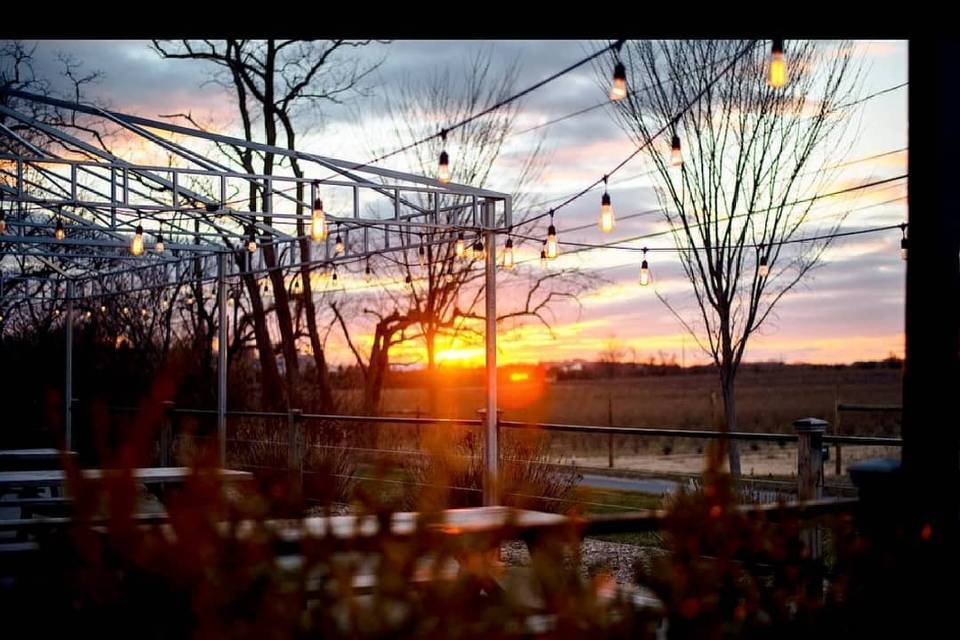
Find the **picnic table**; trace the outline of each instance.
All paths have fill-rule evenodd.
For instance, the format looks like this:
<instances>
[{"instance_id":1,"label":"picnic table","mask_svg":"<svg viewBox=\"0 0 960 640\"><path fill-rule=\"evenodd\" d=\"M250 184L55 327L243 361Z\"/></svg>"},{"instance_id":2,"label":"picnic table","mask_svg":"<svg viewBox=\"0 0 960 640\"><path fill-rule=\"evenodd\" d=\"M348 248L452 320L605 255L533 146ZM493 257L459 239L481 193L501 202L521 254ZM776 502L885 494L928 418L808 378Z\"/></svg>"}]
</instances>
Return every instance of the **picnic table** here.
<instances>
[{"instance_id":1,"label":"picnic table","mask_svg":"<svg viewBox=\"0 0 960 640\"><path fill-rule=\"evenodd\" d=\"M81 469L80 473L82 478L93 481L124 477L129 473L135 481L145 484L172 484L183 483L193 472L189 467L151 467L128 470L116 469ZM43 470L5 471L0 472L0 493L8 489L28 487L47 486L55 487L64 484L67 474L61 469ZM217 469L217 475L223 481L247 481L253 478L250 472L228 469Z\"/></svg>"}]
</instances>

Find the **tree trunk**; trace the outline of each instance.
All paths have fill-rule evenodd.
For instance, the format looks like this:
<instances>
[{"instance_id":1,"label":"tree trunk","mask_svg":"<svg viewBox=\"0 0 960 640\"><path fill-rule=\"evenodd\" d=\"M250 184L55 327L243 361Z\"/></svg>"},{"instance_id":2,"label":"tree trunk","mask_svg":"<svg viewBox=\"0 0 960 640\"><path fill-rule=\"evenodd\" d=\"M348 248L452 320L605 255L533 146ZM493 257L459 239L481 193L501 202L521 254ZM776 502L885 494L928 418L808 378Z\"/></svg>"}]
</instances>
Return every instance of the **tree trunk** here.
<instances>
[{"instance_id":1,"label":"tree trunk","mask_svg":"<svg viewBox=\"0 0 960 640\"><path fill-rule=\"evenodd\" d=\"M731 375L722 376L722 393L723 397L725 421L724 422L724 433L730 433L736 431L735 377ZM738 444L734 439L726 438L725 443L727 449L730 471L731 475L735 478L739 477L741 473L741 468Z\"/></svg>"}]
</instances>

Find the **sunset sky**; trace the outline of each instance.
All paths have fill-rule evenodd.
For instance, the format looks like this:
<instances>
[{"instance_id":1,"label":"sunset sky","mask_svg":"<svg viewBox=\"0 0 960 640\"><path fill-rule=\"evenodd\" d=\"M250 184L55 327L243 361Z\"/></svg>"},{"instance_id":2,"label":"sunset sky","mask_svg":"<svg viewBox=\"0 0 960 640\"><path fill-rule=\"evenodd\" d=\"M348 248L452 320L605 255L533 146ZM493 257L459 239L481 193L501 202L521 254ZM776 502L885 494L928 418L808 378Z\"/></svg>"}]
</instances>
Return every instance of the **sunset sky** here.
<instances>
[{"instance_id":1,"label":"sunset sky","mask_svg":"<svg viewBox=\"0 0 960 640\"><path fill-rule=\"evenodd\" d=\"M752 340L745 359L827 363L879 358L903 353L904 264L900 259L898 230L837 240L822 263L803 285L780 302L775 315ZM627 359L645 361L661 352L691 365L706 359L651 290L636 285L639 258L636 252L596 250L561 258L604 279L581 299L581 305L566 304L557 308L553 336L536 324L505 330L500 336L501 362L593 359L613 340ZM584 41L476 41L403 41L367 46L357 54L383 63L369 80L370 96L323 110L299 145L300 149L334 157L362 161L371 158L385 125L381 88L414 83L442 69L462 70L478 52L489 52L497 69L516 62L520 67L517 89L526 87L584 57L603 44ZM616 165L636 147L615 121L609 105L527 133L523 130L598 103L606 97L595 70L588 65L532 93L524 100L517 127L521 132L511 136L489 187L508 191L517 164L539 142L546 149L544 170L527 201L542 202L577 192ZM232 101L220 87L206 82L211 68L194 61L163 61L145 42L44 41L37 44L38 74L55 74L58 54L69 54L90 70L100 70L104 77L88 94L115 109L151 117L184 111L230 135L238 132ZM878 159L845 165L835 183L842 187L904 174L907 166L907 87L903 87L866 101L861 112L858 141L842 155L845 162L882 154ZM906 184L903 180L816 203L812 216L825 217L851 209L843 227L853 229L899 223L906 219ZM620 221L611 237L603 237L595 226L600 194L599 189L566 208L557 223L562 239L593 242L614 240L665 228L659 215ZM907 42L898 41L858 41L855 52L865 63L863 96L907 82ZM642 154L610 181L610 191L618 216L657 207L650 176L638 176L651 168ZM675 254L661 253L649 257L660 293L681 295L686 290ZM440 354L441 361L482 363L482 345L455 345ZM335 363L351 364L352 358L337 335L330 334L330 359ZM384 164L389 168L412 169L401 156ZM420 351L396 354L400 360L416 361ZM649 241L649 246L670 246L670 238ZM593 227L564 235L564 229L588 224Z\"/></svg>"}]
</instances>

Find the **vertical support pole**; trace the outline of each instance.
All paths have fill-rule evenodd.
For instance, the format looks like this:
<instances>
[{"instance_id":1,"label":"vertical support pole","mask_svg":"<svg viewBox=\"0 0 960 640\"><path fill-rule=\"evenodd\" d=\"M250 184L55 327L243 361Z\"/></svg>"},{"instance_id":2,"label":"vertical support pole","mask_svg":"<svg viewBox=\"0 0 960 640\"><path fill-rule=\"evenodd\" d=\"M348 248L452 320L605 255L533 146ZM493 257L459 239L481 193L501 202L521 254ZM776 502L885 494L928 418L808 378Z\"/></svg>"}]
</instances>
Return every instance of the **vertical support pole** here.
<instances>
[{"instance_id":1,"label":"vertical support pole","mask_svg":"<svg viewBox=\"0 0 960 640\"><path fill-rule=\"evenodd\" d=\"M493 230L492 212L493 208L488 204L485 208L487 227L484 240L486 250L485 269L485 348L486 384L485 467L485 479L483 489L483 506L497 505L499 501L498 484L499 477L498 460L498 429L497 374L496 358L497 354L496 319L497 312L496 297L496 235Z\"/></svg>"},{"instance_id":2,"label":"vertical support pole","mask_svg":"<svg viewBox=\"0 0 960 640\"><path fill-rule=\"evenodd\" d=\"M160 466L165 467L171 466L171 459L173 436L174 403L171 401L163 401L163 419L161 427L160 440Z\"/></svg>"},{"instance_id":3,"label":"vertical support pole","mask_svg":"<svg viewBox=\"0 0 960 640\"><path fill-rule=\"evenodd\" d=\"M67 451L73 451L72 426L73 391L73 329L74 307L74 281L66 281L66 315L64 323L65 335L65 372L64 395L64 427L65 447Z\"/></svg>"},{"instance_id":4,"label":"vertical support pole","mask_svg":"<svg viewBox=\"0 0 960 640\"><path fill-rule=\"evenodd\" d=\"M219 460L221 468L226 468L226 442L227 436L226 427L227 381L227 345L226 284L225 280L226 262L226 253L218 253L217 258L218 296L218 357L217 376L218 380L217 389L217 421L219 452Z\"/></svg>"},{"instance_id":5,"label":"vertical support pole","mask_svg":"<svg viewBox=\"0 0 960 640\"><path fill-rule=\"evenodd\" d=\"M291 488L297 498L302 497L303 483L304 436L303 430L302 410L298 409L289 409L288 414L288 469Z\"/></svg>"},{"instance_id":6,"label":"vertical support pole","mask_svg":"<svg viewBox=\"0 0 960 640\"><path fill-rule=\"evenodd\" d=\"M794 422L793 425L798 437L798 498L802 501L818 499L822 497L823 479L823 461L822 457L823 443L823 436L828 425L826 421L814 418L805 418ZM815 526L803 532L803 539L810 551L812 558L819 558L822 554L822 545L818 528Z\"/></svg>"}]
</instances>

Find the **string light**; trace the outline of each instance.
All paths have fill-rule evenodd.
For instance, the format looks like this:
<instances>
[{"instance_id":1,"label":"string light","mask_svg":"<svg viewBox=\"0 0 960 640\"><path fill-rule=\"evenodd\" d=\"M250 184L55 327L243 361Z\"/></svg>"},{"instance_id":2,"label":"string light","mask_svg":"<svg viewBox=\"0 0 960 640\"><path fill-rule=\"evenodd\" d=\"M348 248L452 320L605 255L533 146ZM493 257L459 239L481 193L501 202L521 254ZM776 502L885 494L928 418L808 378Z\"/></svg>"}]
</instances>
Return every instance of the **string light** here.
<instances>
[{"instance_id":1,"label":"string light","mask_svg":"<svg viewBox=\"0 0 960 640\"><path fill-rule=\"evenodd\" d=\"M503 257L502 268L509 270L513 269L515 263L514 260L514 251L512 238L508 235L504 248L504 253Z\"/></svg>"},{"instance_id":2,"label":"string light","mask_svg":"<svg viewBox=\"0 0 960 640\"><path fill-rule=\"evenodd\" d=\"M776 88L782 88L788 81L787 68L784 53L783 39L772 41L767 81L769 86Z\"/></svg>"},{"instance_id":3,"label":"string light","mask_svg":"<svg viewBox=\"0 0 960 640\"><path fill-rule=\"evenodd\" d=\"M331 278L332 281L335 282L338 280L338 275L336 267L334 264L332 273Z\"/></svg>"},{"instance_id":4,"label":"string light","mask_svg":"<svg viewBox=\"0 0 960 640\"><path fill-rule=\"evenodd\" d=\"M439 155L438 168L438 181L445 184L450 182L451 176L449 165L449 157L445 148L447 131L445 129L441 131L441 138L444 147Z\"/></svg>"},{"instance_id":5,"label":"string light","mask_svg":"<svg viewBox=\"0 0 960 640\"><path fill-rule=\"evenodd\" d=\"M58 215L56 222L54 234L55 240L61 241L65 239L66 234L64 226L59 216Z\"/></svg>"},{"instance_id":6,"label":"string light","mask_svg":"<svg viewBox=\"0 0 960 640\"><path fill-rule=\"evenodd\" d=\"M552 260L557 258L559 254L559 247L556 228L554 224L554 213L552 209L550 212L550 224L548 227L547 237L545 245L547 259Z\"/></svg>"},{"instance_id":7,"label":"string light","mask_svg":"<svg viewBox=\"0 0 960 640\"><path fill-rule=\"evenodd\" d=\"M130 251L132 255L137 256L142 255L144 249L143 238L143 229L139 222L135 230L135 234L131 240Z\"/></svg>"},{"instance_id":8,"label":"string light","mask_svg":"<svg viewBox=\"0 0 960 640\"><path fill-rule=\"evenodd\" d=\"M423 245L423 237L421 233L419 237L421 245L418 248L418 263L421 268L426 267L426 251Z\"/></svg>"},{"instance_id":9,"label":"string light","mask_svg":"<svg viewBox=\"0 0 960 640\"><path fill-rule=\"evenodd\" d=\"M455 245L455 254L458 259L464 259L466 251L464 231L460 231Z\"/></svg>"},{"instance_id":10,"label":"string light","mask_svg":"<svg viewBox=\"0 0 960 640\"><path fill-rule=\"evenodd\" d=\"M760 257L758 269L758 275L762 278L768 277L769 272L768 259L766 254L764 251L764 245L760 243L759 248L762 254Z\"/></svg>"},{"instance_id":11,"label":"string light","mask_svg":"<svg viewBox=\"0 0 960 640\"><path fill-rule=\"evenodd\" d=\"M314 202L310 227L310 234L313 241L318 242L325 240L328 234L328 227L322 201L318 196Z\"/></svg>"},{"instance_id":12,"label":"string light","mask_svg":"<svg viewBox=\"0 0 960 640\"><path fill-rule=\"evenodd\" d=\"M162 233L158 233L154 249L157 254L162 254L165 250L165 246L163 238Z\"/></svg>"},{"instance_id":13,"label":"string light","mask_svg":"<svg viewBox=\"0 0 960 640\"><path fill-rule=\"evenodd\" d=\"M248 231L248 237L246 247L248 252L252 254L256 252L258 248L255 231L255 227L251 224Z\"/></svg>"},{"instance_id":14,"label":"string light","mask_svg":"<svg viewBox=\"0 0 960 640\"><path fill-rule=\"evenodd\" d=\"M107 308L106 305L102 304L100 306L100 312L104 314L107 312Z\"/></svg>"},{"instance_id":15,"label":"string light","mask_svg":"<svg viewBox=\"0 0 960 640\"><path fill-rule=\"evenodd\" d=\"M481 260L485 259L485 249L479 233L472 248L473 250L473 257L478 260Z\"/></svg>"},{"instance_id":16,"label":"string light","mask_svg":"<svg viewBox=\"0 0 960 640\"><path fill-rule=\"evenodd\" d=\"M336 238L334 250L335 255L340 255L344 253L345 249L344 243L339 231L339 222L337 226L338 232Z\"/></svg>"},{"instance_id":17,"label":"string light","mask_svg":"<svg viewBox=\"0 0 960 640\"><path fill-rule=\"evenodd\" d=\"M639 276L639 284L642 286L647 286L650 281L650 276L648 263L646 259L647 248L645 246L643 249L643 259L641 265Z\"/></svg>"},{"instance_id":18,"label":"string light","mask_svg":"<svg viewBox=\"0 0 960 640\"><path fill-rule=\"evenodd\" d=\"M366 265L365 267L364 280L369 283L372 279L372 271L370 265L369 256L366 260Z\"/></svg>"},{"instance_id":19,"label":"string light","mask_svg":"<svg viewBox=\"0 0 960 640\"><path fill-rule=\"evenodd\" d=\"M412 278L410 274L408 273L407 272L405 279L405 283L408 284L412 284Z\"/></svg>"},{"instance_id":20,"label":"string light","mask_svg":"<svg viewBox=\"0 0 960 640\"><path fill-rule=\"evenodd\" d=\"M612 101L618 101L624 99L627 95L627 89L626 72L624 64L618 59L615 65L612 84L609 96ZM616 49L619 53L619 43Z\"/></svg>"},{"instance_id":21,"label":"string light","mask_svg":"<svg viewBox=\"0 0 960 640\"><path fill-rule=\"evenodd\" d=\"M599 219L599 227L602 232L607 233L611 232L614 227L614 212L612 207L611 200L606 188L608 176L605 175L603 179L604 185L604 192L601 199L601 209Z\"/></svg>"},{"instance_id":22,"label":"string light","mask_svg":"<svg viewBox=\"0 0 960 640\"><path fill-rule=\"evenodd\" d=\"M908 239L906 235L906 223L902 223L899 225L901 230L902 236L900 243L900 255L902 260L906 261L908 257Z\"/></svg>"},{"instance_id":23,"label":"string light","mask_svg":"<svg viewBox=\"0 0 960 640\"><path fill-rule=\"evenodd\" d=\"M678 134L674 133L672 137L671 146L671 165L675 167L682 166L683 162L681 147L681 142Z\"/></svg>"},{"instance_id":24,"label":"string light","mask_svg":"<svg viewBox=\"0 0 960 640\"><path fill-rule=\"evenodd\" d=\"M544 241L540 254L540 264L541 268L547 268L548 264L548 260L546 250L546 241Z\"/></svg>"}]
</instances>

